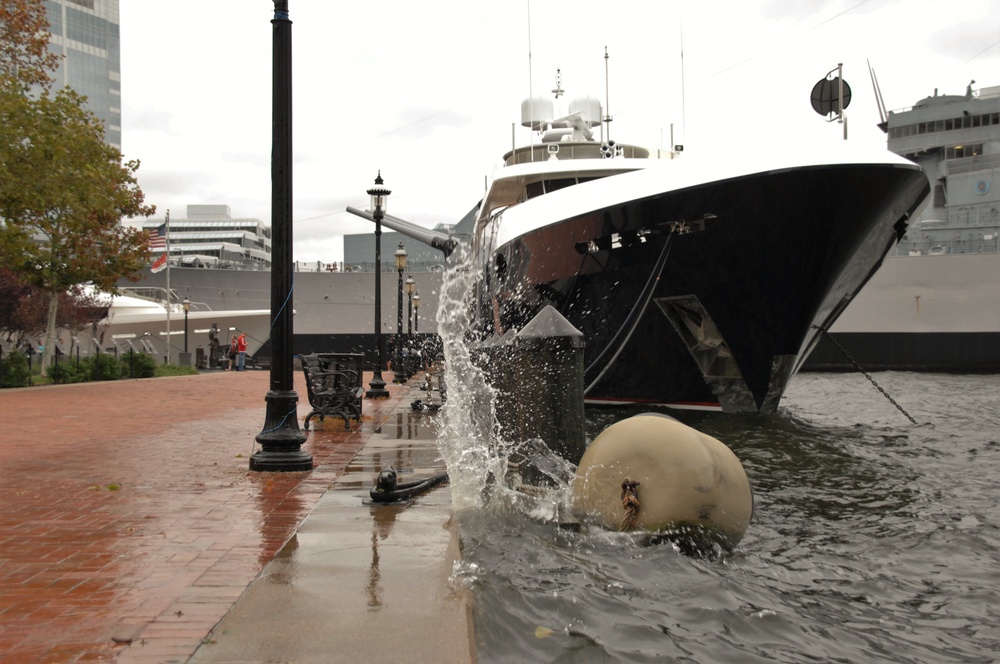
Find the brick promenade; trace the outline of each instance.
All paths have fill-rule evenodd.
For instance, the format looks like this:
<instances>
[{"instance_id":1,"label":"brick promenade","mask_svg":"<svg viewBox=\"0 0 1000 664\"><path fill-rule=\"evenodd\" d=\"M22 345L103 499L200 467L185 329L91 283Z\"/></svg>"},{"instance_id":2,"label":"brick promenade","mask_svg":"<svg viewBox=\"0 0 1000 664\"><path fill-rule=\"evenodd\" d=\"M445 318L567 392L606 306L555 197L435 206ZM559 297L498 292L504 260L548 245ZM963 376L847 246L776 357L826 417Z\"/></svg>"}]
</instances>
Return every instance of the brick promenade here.
<instances>
[{"instance_id":1,"label":"brick promenade","mask_svg":"<svg viewBox=\"0 0 1000 664\"><path fill-rule=\"evenodd\" d=\"M346 433L340 420L327 420L320 431L310 432L304 448L314 457L314 471L301 473L249 473L248 463L263 422L269 371L211 373L194 376L0 390L0 412L4 428L0 440L0 663L133 661L131 644L142 645L142 662L184 662L228 611L371 435L373 423L384 420L406 391L385 374L391 399L365 402L363 424ZM309 410L301 373L296 374L300 421Z\"/></svg>"}]
</instances>

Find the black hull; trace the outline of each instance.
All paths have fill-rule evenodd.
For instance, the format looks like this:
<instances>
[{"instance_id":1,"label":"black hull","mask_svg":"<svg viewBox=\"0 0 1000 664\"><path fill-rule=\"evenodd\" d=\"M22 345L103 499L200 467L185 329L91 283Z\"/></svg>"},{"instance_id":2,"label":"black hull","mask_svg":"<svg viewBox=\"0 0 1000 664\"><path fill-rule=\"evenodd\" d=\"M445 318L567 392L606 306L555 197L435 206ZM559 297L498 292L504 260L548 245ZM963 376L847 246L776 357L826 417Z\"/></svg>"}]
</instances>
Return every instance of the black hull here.
<instances>
[{"instance_id":1,"label":"black hull","mask_svg":"<svg viewBox=\"0 0 1000 664\"><path fill-rule=\"evenodd\" d=\"M588 403L651 403L739 412L774 412L789 380L812 348L820 329L826 330L870 277L905 226L905 220L926 194L927 180L916 167L862 164L784 170L721 181L615 205L527 232L497 250L481 292L480 309L487 334L518 328L549 303L585 335ZM692 232L670 233L675 228L690 228ZM653 284L644 307L647 284Z\"/></svg>"}]
</instances>

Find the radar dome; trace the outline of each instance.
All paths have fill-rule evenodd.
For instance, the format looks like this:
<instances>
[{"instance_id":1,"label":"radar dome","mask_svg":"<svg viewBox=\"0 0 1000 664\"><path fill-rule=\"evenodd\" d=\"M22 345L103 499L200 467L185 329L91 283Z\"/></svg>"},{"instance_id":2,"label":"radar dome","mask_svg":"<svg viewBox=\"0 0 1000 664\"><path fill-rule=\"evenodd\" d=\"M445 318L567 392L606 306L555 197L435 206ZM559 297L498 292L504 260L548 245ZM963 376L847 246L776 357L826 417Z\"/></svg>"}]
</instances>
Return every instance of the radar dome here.
<instances>
[{"instance_id":1,"label":"radar dome","mask_svg":"<svg viewBox=\"0 0 1000 664\"><path fill-rule=\"evenodd\" d=\"M599 100L595 98L587 96L578 98L571 101L569 107L570 114L577 112L581 112L583 120L591 127L596 127L600 126L602 117L601 105Z\"/></svg>"},{"instance_id":2,"label":"radar dome","mask_svg":"<svg viewBox=\"0 0 1000 664\"><path fill-rule=\"evenodd\" d=\"M522 126L531 128L537 130L544 128L544 125L551 123L554 118L554 107L553 100L543 97L534 97L523 100L521 106L521 110Z\"/></svg>"}]
</instances>

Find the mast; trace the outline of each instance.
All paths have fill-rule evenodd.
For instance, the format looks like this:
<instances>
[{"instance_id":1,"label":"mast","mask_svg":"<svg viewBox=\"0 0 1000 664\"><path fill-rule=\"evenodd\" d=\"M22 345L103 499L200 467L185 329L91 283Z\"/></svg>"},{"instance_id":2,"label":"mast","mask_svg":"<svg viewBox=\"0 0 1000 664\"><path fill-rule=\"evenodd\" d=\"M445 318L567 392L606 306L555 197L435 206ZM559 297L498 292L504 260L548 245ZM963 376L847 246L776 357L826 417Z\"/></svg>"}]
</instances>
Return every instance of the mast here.
<instances>
[{"instance_id":1,"label":"mast","mask_svg":"<svg viewBox=\"0 0 1000 664\"><path fill-rule=\"evenodd\" d=\"M605 46L605 55L604 53L605 65L606 92L605 115L603 119L606 127L604 139L604 142L610 142L610 123L612 120L609 110L610 106L609 97L609 87L608 60L609 58L607 46Z\"/></svg>"}]
</instances>

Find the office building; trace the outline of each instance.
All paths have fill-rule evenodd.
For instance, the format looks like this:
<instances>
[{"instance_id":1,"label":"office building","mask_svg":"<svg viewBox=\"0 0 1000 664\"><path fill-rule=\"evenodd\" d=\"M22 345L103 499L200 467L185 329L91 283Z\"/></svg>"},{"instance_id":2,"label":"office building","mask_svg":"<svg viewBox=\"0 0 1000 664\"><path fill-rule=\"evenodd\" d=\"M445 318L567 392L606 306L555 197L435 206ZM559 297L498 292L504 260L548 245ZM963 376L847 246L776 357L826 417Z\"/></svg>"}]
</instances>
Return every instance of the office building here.
<instances>
[{"instance_id":1,"label":"office building","mask_svg":"<svg viewBox=\"0 0 1000 664\"><path fill-rule=\"evenodd\" d=\"M121 117L119 0L45 0L51 35L50 48L63 57L59 68L55 73L55 89L68 86L88 98L88 108L105 123L105 141L121 150Z\"/></svg>"}]
</instances>

